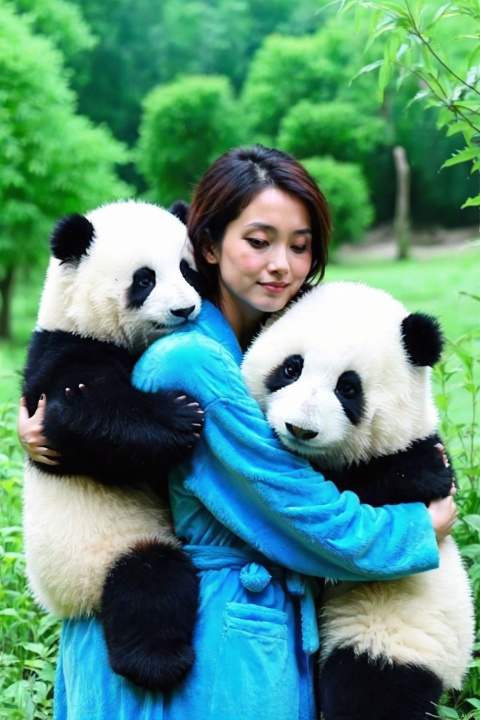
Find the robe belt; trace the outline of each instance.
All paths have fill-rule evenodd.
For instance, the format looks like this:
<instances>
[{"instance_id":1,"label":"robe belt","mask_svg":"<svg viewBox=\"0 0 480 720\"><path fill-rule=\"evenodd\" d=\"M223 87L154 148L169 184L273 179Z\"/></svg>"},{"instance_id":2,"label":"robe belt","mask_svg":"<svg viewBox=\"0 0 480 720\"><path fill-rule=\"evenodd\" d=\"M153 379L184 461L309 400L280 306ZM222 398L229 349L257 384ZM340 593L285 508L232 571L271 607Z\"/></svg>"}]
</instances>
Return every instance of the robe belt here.
<instances>
[{"instance_id":1,"label":"robe belt","mask_svg":"<svg viewBox=\"0 0 480 720\"><path fill-rule=\"evenodd\" d=\"M201 571L219 570L226 568L239 571L239 579L245 589L251 592L260 592L265 589L273 578L277 580L284 580L287 591L292 595L299 598L301 619L302 647L306 654L315 653L319 648L319 638L315 603L316 587L314 579L308 577L270 562L267 558L251 549L241 549L224 546L203 546L187 545L182 548L188 553L197 569Z\"/></svg>"}]
</instances>

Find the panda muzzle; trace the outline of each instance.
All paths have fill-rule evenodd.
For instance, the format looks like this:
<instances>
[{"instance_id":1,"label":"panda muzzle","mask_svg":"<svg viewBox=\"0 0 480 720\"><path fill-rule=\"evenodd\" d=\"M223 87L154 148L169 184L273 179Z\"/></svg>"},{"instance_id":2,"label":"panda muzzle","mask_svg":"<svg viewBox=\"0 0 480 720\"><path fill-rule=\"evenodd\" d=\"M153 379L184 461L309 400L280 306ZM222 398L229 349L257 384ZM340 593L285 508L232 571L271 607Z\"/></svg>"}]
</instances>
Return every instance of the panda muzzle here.
<instances>
[{"instance_id":1,"label":"panda muzzle","mask_svg":"<svg viewBox=\"0 0 480 720\"><path fill-rule=\"evenodd\" d=\"M292 435L297 439L304 440L308 441L314 438L318 435L318 432L314 432L295 425L289 423L285 423L288 432Z\"/></svg>"}]
</instances>

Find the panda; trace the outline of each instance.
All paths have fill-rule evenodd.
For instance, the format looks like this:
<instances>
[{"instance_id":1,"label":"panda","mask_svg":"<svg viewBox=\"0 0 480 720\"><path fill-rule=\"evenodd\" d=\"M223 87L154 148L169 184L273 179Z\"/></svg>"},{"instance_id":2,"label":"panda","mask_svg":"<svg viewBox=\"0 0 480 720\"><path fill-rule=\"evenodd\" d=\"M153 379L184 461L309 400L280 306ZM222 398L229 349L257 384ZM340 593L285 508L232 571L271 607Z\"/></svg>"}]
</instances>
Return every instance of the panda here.
<instances>
[{"instance_id":1,"label":"panda","mask_svg":"<svg viewBox=\"0 0 480 720\"><path fill-rule=\"evenodd\" d=\"M453 474L434 445L441 441L437 433L437 413L432 396L430 369L439 359L444 341L437 321L426 315L411 312L387 293L359 283L335 282L320 285L303 296L258 336L244 358L243 373L247 384L281 442L292 451L306 457L342 490L353 490L362 502L375 506L415 501L425 502L449 494ZM428 720L443 690L460 688L472 654L474 635L473 601L468 577L452 537L441 541L439 569L392 581L326 584L320 615L321 648L319 694L323 720Z\"/></svg>"},{"instance_id":2,"label":"panda","mask_svg":"<svg viewBox=\"0 0 480 720\"><path fill-rule=\"evenodd\" d=\"M197 572L172 533L165 500L167 470L190 452L202 428L202 414L197 404L181 392L147 394L133 387L130 381L135 360L152 341L199 315L201 302L184 224L170 212L152 204L130 201L107 204L86 215L71 214L58 222L50 238L51 256L39 309L38 322L31 339L24 374L23 391L30 416L35 410L41 393L47 397L44 433L61 454L61 465L50 466L27 460L25 467L23 520L27 575L32 591L41 605L59 617L78 617L98 613L103 623L110 664L114 671L151 690L167 689L182 679L194 661L191 639L196 618L198 591Z\"/></svg>"}]
</instances>

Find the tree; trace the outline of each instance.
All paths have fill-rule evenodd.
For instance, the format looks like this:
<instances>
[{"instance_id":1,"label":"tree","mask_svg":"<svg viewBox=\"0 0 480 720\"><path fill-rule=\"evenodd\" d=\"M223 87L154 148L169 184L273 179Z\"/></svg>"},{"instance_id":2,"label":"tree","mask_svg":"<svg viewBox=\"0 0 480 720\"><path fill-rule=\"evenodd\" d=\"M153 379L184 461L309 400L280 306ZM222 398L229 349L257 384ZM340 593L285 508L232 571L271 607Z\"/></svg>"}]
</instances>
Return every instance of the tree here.
<instances>
[{"instance_id":1,"label":"tree","mask_svg":"<svg viewBox=\"0 0 480 720\"><path fill-rule=\"evenodd\" d=\"M273 35L265 39L264 43L254 56L242 91L241 102L247 128L251 136L256 135L269 145L275 141L282 119L289 109L305 98L309 98L311 102L318 104L332 99L339 83L338 68L323 52L320 35L297 38Z\"/></svg>"},{"instance_id":2,"label":"tree","mask_svg":"<svg viewBox=\"0 0 480 720\"><path fill-rule=\"evenodd\" d=\"M144 101L144 111L137 150L138 168L152 188L151 197L162 205L167 205L176 199L189 197L192 186L216 157L237 144L239 139L237 128L238 116L229 81L225 77L197 76L180 79L173 83L155 88Z\"/></svg>"},{"instance_id":3,"label":"tree","mask_svg":"<svg viewBox=\"0 0 480 720\"><path fill-rule=\"evenodd\" d=\"M117 137L132 146L136 142L141 113L141 101L156 85L169 83L184 75L223 75L228 76L236 92L242 86L252 56L267 35L277 31L299 34L314 32L318 24L318 11L327 0L261 0L181 0L72 0L81 11L98 41L93 51L84 53L72 62L74 87L78 91L80 110L97 122L106 122ZM42 0L20 0L24 2L38 2Z\"/></svg>"},{"instance_id":4,"label":"tree","mask_svg":"<svg viewBox=\"0 0 480 720\"><path fill-rule=\"evenodd\" d=\"M465 162L471 163L472 172L480 172L480 8L478 0L460 0L443 3L438 0L427 2L423 0L401 0L397 2L372 2L368 0L341 0L340 9L344 11L354 8L371 16L372 40L388 36L383 45L381 58L363 68L363 72L379 68L379 92L383 94L389 82L396 77L400 82L410 75L417 79L417 91L413 99L437 110L437 124L439 128L445 128L448 136L460 134L465 142L464 148L445 161L442 167L448 167ZM480 206L480 194L476 194L465 201L462 208Z\"/></svg>"},{"instance_id":5,"label":"tree","mask_svg":"<svg viewBox=\"0 0 480 720\"><path fill-rule=\"evenodd\" d=\"M0 3L0 74L2 81L0 88L0 141L4 160L0 168L0 296L1 300L0 337L10 337L10 299L16 270L27 267L39 261L46 251L45 235L56 218L71 211L85 211L103 201L130 194L130 188L118 180L114 166L127 160L126 150L104 128L95 128L88 119L75 115L75 98L68 86L61 55L48 40L34 35L27 17L15 15L10 6Z\"/></svg>"},{"instance_id":6,"label":"tree","mask_svg":"<svg viewBox=\"0 0 480 720\"><path fill-rule=\"evenodd\" d=\"M369 46L370 20L363 14L356 18L349 13L327 19L315 35L302 38L269 37L254 57L241 97L243 112L249 134L248 138L277 144L302 158L326 153L344 161L360 163L368 182L378 222L392 221L396 202L393 148L399 144L405 148L411 169L412 218L415 223L435 222L450 225L474 222L475 216L472 209L461 215L457 198L468 195L470 183L466 168L459 166L450 169L438 176L439 159L458 149L458 135L447 138L435 127L430 116L418 112L415 103L405 110L418 90L415 78L405 79L398 88L391 84L381 98L377 90L377 81L373 74L359 71L362 66L374 67L379 50L378 45ZM378 38L380 48L389 41L386 34Z\"/></svg>"},{"instance_id":7,"label":"tree","mask_svg":"<svg viewBox=\"0 0 480 720\"><path fill-rule=\"evenodd\" d=\"M386 143L386 122L380 117L362 112L352 103L341 101L333 101L317 104L307 100L302 100L291 108L281 120L278 138L278 142L281 147L299 158L329 155L340 161L357 162L367 165L379 146Z\"/></svg>"},{"instance_id":8,"label":"tree","mask_svg":"<svg viewBox=\"0 0 480 720\"><path fill-rule=\"evenodd\" d=\"M14 5L18 14L28 14L31 28L35 33L48 37L61 52L64 58L70 61L74 60L78 53L91 50L95 45L96 41L79 8L72 2L68 0L15 0Z\"/></svg>"},{"instance_id":9,"label":"tree","mask_svg":"<svg viewBox=\"0 0 480 720\"><path fill-rule=\"evenodd\" d=\"M368 187L360 167L352 163L341 163L329 157L312 157L302 161L306 168L315 179L326 197L330 207L333 223L333 229L331 246L334 248L339 242L357 242L362 240L364 232L372 222L374 213L369 197Z\"/></svg>"}]
</instances>

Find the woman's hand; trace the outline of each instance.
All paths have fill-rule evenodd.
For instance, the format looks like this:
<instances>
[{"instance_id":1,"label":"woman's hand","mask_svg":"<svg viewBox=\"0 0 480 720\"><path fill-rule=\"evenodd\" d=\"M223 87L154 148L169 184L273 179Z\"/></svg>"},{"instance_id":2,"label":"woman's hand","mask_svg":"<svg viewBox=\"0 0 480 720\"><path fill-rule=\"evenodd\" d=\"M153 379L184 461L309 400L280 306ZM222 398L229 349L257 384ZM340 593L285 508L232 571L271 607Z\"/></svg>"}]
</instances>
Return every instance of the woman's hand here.
<instances>
[{"instance_id":1,"label":"woman's hand","mask_svg":"<svg viewBox=\"0 0 480 720\"><path fill-rule=\"evenodd\" d=\"M49 465L59 465L60 453L48 446L48 441L43 434L43 422L46 406L46 398L43 394L38 403L35 413L30 418L28 412L26 402L24 397L21 398L20 403L17 428L18 432L18 436L22 447L32 460Z\"/></svg>"},{"instance_id":2,"label":"woman's hand","mask_svg":"<svg viewBox=\"0 0 480 720\"><path fill-rule=\"evenodd\" d=\"M456 487L452 484L451 494L445 498L437 499L430 502L428 508L438 543L450 534L457 520L457 508L453 496L456 491Z\"/></svg>"}]
</instances>

